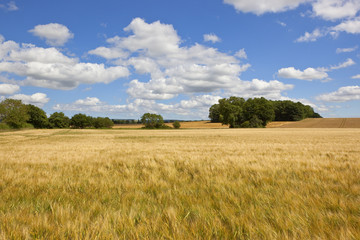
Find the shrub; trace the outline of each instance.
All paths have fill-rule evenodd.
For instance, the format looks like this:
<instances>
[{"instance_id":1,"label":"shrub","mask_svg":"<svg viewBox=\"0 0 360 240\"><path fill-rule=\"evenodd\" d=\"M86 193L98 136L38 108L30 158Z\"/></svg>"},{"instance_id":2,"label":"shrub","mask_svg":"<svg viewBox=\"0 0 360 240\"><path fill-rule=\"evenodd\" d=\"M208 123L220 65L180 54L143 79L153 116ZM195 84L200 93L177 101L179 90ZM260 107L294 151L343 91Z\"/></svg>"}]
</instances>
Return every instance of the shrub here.
<instances>
[{"instance_id":1,"label":"shrub","mask_svg":"<svg viewBox=\"0 0 360 240\"><path fill-rule=\"evenodd\" d=\"M179 129L181 126L181 125L179 121L176 121L172 124L175 129Z\"/></svg>"}]
</instances>

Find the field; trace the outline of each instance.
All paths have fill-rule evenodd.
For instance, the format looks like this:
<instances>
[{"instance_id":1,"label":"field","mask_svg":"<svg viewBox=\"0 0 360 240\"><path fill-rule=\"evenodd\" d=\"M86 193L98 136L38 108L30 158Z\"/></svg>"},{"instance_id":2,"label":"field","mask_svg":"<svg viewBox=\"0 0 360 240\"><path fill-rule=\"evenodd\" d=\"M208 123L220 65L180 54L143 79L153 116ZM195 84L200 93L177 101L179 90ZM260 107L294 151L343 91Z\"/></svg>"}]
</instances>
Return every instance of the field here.
<instances>
[{"instance_id":1,"label":"field","mask_svg":"<svg viewBox=\"0 0 360 240\"><path fill-rule=\"evenodd\" d=\"M295 122L283 122L283 124L279 125L279 127L286 128L360 128L360 118L315 118L313 119L306 119L301 121ZM278 122L276 123L280 123L282 122Z\"/></svg>"},{"instance_id":2,"label":"field","mask_svg":"<svg viewBox=\"0 0 360 240\"><path fill-rule=\"evenodd\" d=\"M220 123L212 123L208 121L193 121L189 122L180 122L181 126L181 128L194 129L207 129L211 128L215 129L222 128L229 128L229 126L227 125L223 125ZM117 129L118 128L128 129L137 128L141 128L145 125L139 124L118 124L113 127L113 128ZM166 123L166 125L172 127L172 123Z\"/></svg>"},{"instance_id":3,"label":"field","mask_svg":"<svg viewBox=\"0 0 360 240\"><path fill-rule=\"evenodd\" d=\"M310 118L301 121L293 122L287 122L277 121L271 122L265 127L270 128L360 128L360 118ZM223 125L220 123L212 123L208 121L195 121L191 122L181 122L181 128L194 129L207 129L214 128L212 129L226 128L230 127L227 125ZM127 129L140 128L144 126L140 124L120 124L113 127L114 128L120 128ZM167 123L165 124L172 127L172 123Z\"/></svg>"},{"instance_id":4,"label":"field","mask_svg":"<svg viewBox=\"0 0 360 240\"><path fill-rule=\"evenodd\" d=\"M29 130L0 133L0 239L345 239L360 239L360 129L295 129L278 128L274 129L215 129L145 130Z\"/></svg>"}]
</instances>

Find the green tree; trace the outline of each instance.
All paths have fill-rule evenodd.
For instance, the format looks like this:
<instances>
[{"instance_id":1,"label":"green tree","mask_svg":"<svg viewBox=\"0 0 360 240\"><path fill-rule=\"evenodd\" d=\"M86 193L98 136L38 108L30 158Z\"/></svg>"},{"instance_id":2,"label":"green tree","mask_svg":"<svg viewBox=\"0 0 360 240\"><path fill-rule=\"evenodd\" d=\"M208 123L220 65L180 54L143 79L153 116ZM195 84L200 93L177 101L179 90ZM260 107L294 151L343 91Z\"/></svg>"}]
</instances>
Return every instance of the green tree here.
<instances>
[{"instance_id":1,"label":"green tree","mask_svg":"<svg viewBox=\"0 0 360 240\"><path fill-rule=\"evenodd\" d=\"M176 122L172 122L174 123L172 124L175 129L179 129L181 126L180 122L178 121L174 121Z\"/></svg>"},{"instance_id":2,"label":"green tree","mask_svg":"<svg viewBox=\"0 0 360 240\"><path fill-rule=\"evenodd\" d=\"M211 106L209 110L209 116L208 116L213 123L221 122L220 119L220 106L219 104L215 104Z\"/></svg>"},{"instance_id":3,"label":"green tree","mask_svg":"<svg viewBox=\"0 0 360 240\"><path fill-rule=\"evenodd\" d=\"M92 127L93 123L93 118L84 114L78 113L73 116L70 121L70 125L74 128L79 128L83 129L88 127Z\"/></svg>"},{"instance_id":4,"label":"green tree","mask_svg":"<svg viewBox=\"0 0 360 240\"><path fill-rule=\"evenodd\" d=\"M231 128L238 127L244 120L243 107L246 99L237 97L231 96L233 97L227 98L229 99L224 98L219 100L219 112L220 110L219 120L224 124L229 124Z\"/></svg>"},{"instance_id":5,"label":"green tree","mask_svg":"<svg viewBox=\"0 0 360 240\"><path fill-rule=\"evenodd\" d=\"M145 128L149 128L151 129L156 128L160 128L164 127L164 124L163 117L160 115L148 113L146 113L141 117L141 121L145 126Z\"/></svg>"},{"instance_id":6,"label":"green tree","mask_svg":"<svg viewBox=\"0 0 360 240\"><path fill-rule=\"evenodd\" d=\"M28 105L27 106L27 112L29 116L29 119L26 121L31 124L36 128L48 128L49 124L48 119L46 115L45 111L38 107L30 104Z\"/></svg>"},{"instance_id":7,"label":"green tree","mask_svg":"<svg viewBox=\"0 0 360 240\"><path fill-rule=\"evenodd\" d=\"M114 124L112 120L111 121L108 117L102 118L104 117L96 117L98 118L94 118L93 122L93 126L96 128L112 128L112 127Z\"/></svg>"},{"instance_id":8,"label":"green tree","mask_svg":"<svg viewBox=\"0 0 360 240\"><path fill-rule=\"evenodd\" d=\"M274 108L272 103L266 99L262 97L260 98L253 98L255 99L250 98L245 102L244 107L244 115L246 120L250 121L251 128L252 127L260 127L258 123L260 122L257 120L260 120L262 126L264 127L269 122L273 120L274 120L275 116ZM255 124L251 124L252 121Z\"/></svg>"},{"instance_id":9,"label":"green tree","mask_svg":"<svg viewBox=\"0 0 360 240\"><path fill-rule=\"evenodd\" d=\"M53 112L55 113L51 114L48 120L49 120L49 127L52 128L68 128L70 124L70 119L62 112Z\"/></svg>"},{"instance_id":10,"label":"green tree","mask_svg":"<svg viewBox=\"0 0 360 240\"><path fill-rule=\"evenodd\" d=\"M27 110L27 106L23 104L21 100L10 99L6 99L0 103L0 121L4 122L5 123L12 128L20 128L25 126L29 117Z\"/></svg>"}]
</instances>

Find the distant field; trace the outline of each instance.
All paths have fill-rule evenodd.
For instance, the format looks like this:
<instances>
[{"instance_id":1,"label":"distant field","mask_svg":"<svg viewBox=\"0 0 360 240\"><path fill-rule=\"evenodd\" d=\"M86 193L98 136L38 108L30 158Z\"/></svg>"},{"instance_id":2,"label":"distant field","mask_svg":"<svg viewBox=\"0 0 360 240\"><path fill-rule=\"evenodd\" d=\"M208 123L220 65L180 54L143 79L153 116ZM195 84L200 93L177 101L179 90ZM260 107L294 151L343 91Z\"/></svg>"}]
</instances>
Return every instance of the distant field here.
<instances>
[{"instance_id":1,"label":"distant field","mask_svg":"<svg viewBox=\"0 0 360 240\"><path fill-rule=\"evenodd\" d=\"M360 239L360 148L360 129L277 129L215 129L161 130L29 130L0 133L0 239L335 239Z\"/></svg>"},{"instance_id":2,"label":"distant field","mask_svg":"<svg viewBox=\"0 0 360 240\"><path fill-rule=\"evenodd\" d=\"M270 128L360 128L360 118L313 118L311 119L306 119L301 121L295 122L287 122L277 121L271 122L265 127ZM220 123L212 123L208 121L194 121L192 122L181 122L181 128L194 129L204 129L208 128L210 129L229 128L229 125L223 125ZM126 129L137 128L141 128L144 126L141 124L120 124L113 127L114 128L121 128ZM172 123L167 123L165 124L172 127Z\"/></svg>"},{"instance_id":3,"label":"distant field","mask_svg":"<svg viewBox=\"0 0 360 240\"><path fill-rule=\"evenodd\" d=\"M295 122L286 122L280 126L278 127L287 128L360 128L360 118L314 118L310 119L306 119L301 121ZM282 122L278 122L276 123L280 123Z\"/></svg>"},{"instance_id":4,"label":"distant field","mask_svg":"<svg viewBox=\"0 0 360 240\"><path fill-rule=\"evenodd\" d=\"M194 121L190 122L180 122L181 126L181 128L186 128L190 129L199 128L201 129L212 128L216 129L221 128L229 128L229 126L227 125L223 125L220 123L212 123L208 121ZM114 128L124 128L122 129L131 128L141 128L145 125L139 124L118 124L113 127ZM172 123L167 123L165 124L171 127L172 127Z\"/></svg>"}]
</instances>

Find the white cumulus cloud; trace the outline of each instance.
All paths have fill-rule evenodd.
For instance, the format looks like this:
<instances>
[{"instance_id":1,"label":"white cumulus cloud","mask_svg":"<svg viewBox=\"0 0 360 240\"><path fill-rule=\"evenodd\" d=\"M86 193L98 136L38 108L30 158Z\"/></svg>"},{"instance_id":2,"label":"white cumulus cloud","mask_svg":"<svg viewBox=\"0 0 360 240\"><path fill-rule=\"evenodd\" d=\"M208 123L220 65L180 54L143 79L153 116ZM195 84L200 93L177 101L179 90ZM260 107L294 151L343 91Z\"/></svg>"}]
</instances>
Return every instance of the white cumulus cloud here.
<instances>
[{"instance_id":1,"label":"white cumulus cloud","mask_svg":"<svg viewBox=\"0 0 360 240\"><path fill-rule=\"evenodd\" d=\"M329 76L328 75L322 68L318 69L312 68L308 68L303 71L296 69L293 67L289 67L287 68L282 68L279 70L278 71L278 76L283 78L287 78L303 80L311 81L314 80L320 80L325 79Z\"/></svg>"},{"instance_id":2,"label":"white cumulus cloud","mask_svg":"<svg viewBox=\"0 0 360 240\"><path fill-rule=\"evenodd\" d=\"M30 104L35 105L39 107L43 107L50 99L48 98L46 94L42 93L34 93L36 94L29 95L21 94L17 94L10 97L10 98L20 100L25 104Z\"/></svg>"},{"instance_id":3,"label":"white cumulus cloud","mask_svg":"<svg viewBox=\"0 0 360 240\"><path fill-rule=\"evenodd\" d=\"M215 42L220 42L221 40L218 36L212 33L210 34L205 34L204 37L203 35L204 41L208 42L217 43Z\"/></svg>"},{"instance_id":4,"label":"white cumulus cloud","mask_svg":"<svg viewBox=\"0 0 360 240\"><path fill-rule=\"evenodd\" d=\"M142 19L136 17L127 27L123 29L131 34L126 37L121 37L117 36L107 39L109 47L100 47L94 50L89 51L89 53L101 56L110 59L107 53L108 49L117 52L124 52L129 54L130 58L125 58L121 56L113 60L114 63L133 67L137 73L150 75L150 79L147 81L132 80L127 91L130 97L149 100L170 99L182 94L195 93L206 93L222 89L230 88L240 82L239 75L250 67L250 64L241 64L237 57L223 53L214 48L204 46L200 44L196 44L192 46L180 46L181 40L173 26L168 24L164 24L158 21L149 24Z\"/></svg>"},{"instance_id":5,"label":"white cumulus cloud","mask_svg":"<svg viewBox=\"0 0 360 240\"><path fill-rule=\"evenodd\" d=\"M342 68L346 68L355 64L357 64L350 58L349 57L346 61L335 66L332 66L331 69L334 70L340 69Z\"/></svg>"},{"instance_id":6,"label":"white cumulus cloud","mask_svg":"<svg viewBox=\"0 0 360 240\"><path fill-rule=\"evenodd\" d=\"M6 41L0 38L0 72L5 72L14 74L25 77L21 84L50 88L57 89L72 89L83 83L87 84L100 83L109 83L119 78L128 76L129 72L127 68L122 66L115 66L106 68L104 64L88 63L82 63L76 58L71 58L65 55L55 48L40 48L30 44L21 44L11 41Z\"/></svg>"},{"instance_id":7,"label":"white cumulus cloud","mask_svg":"<svg viewBox=\"0 0 360 240\"><path fill-rule=\"evenodd\" d=\"M224 3L226 3L234 6L236 10L247 13L249 12L252 13L259 15L269 12L274 13L286 11L297 8L300 4L305 3L310 1L308 0L250 0L252 1L246 0L224 0Z\"/></svg>"},{"instance_id":8,"label":"white cumulus cloud","mask_svg":"<svg viewBox=\"0 0 360 240\"><path fill-rule=\"evenodd\" d=\"M21 88L17 85L11 84L0 84L0 95L9 95L14 94L14 93L19 91L20 89Z\"/></svg>"},{"instance_id":9,"label":"white cumulus cloud","mask_svg":"<svg viewBox=\"0 0 360 240\"><path fill-rule=\"evenodd\" d=\"M42 25L38 25L34 27L35 28L28 31L31 32L31 33L45 40L48 45L55 46L62 46L70 39L74 37L74 34L70 32L70 30L65 26L61 24L57 23L48 23L50 24Z\"/></svg>"},{"instance_id":10,"label":"white cumulus cloud","mask_svg":"<svg viewBox=\"0 0 360 240\"><path fill-rule=\"evenodd\" d=\"M355 17L357 13L360 9L360 1L356 0L317 0L312 3L313 11L315 15L320 17L326 20L334 20L352 17Z\"/></svg>"},{"instance_id":11,"label":"white cumulus cloud","mask_svg":"<svg viewBox=\"0 0 360 240\"><path fill-rule=\"evenodd\" d=\"M345 86L338 89L339 90L330 93L319 95L319 96L315 98L320 101L331 102L343 102L355 100L360 100L360 86Z\"/></svg>"}]
</instances>

